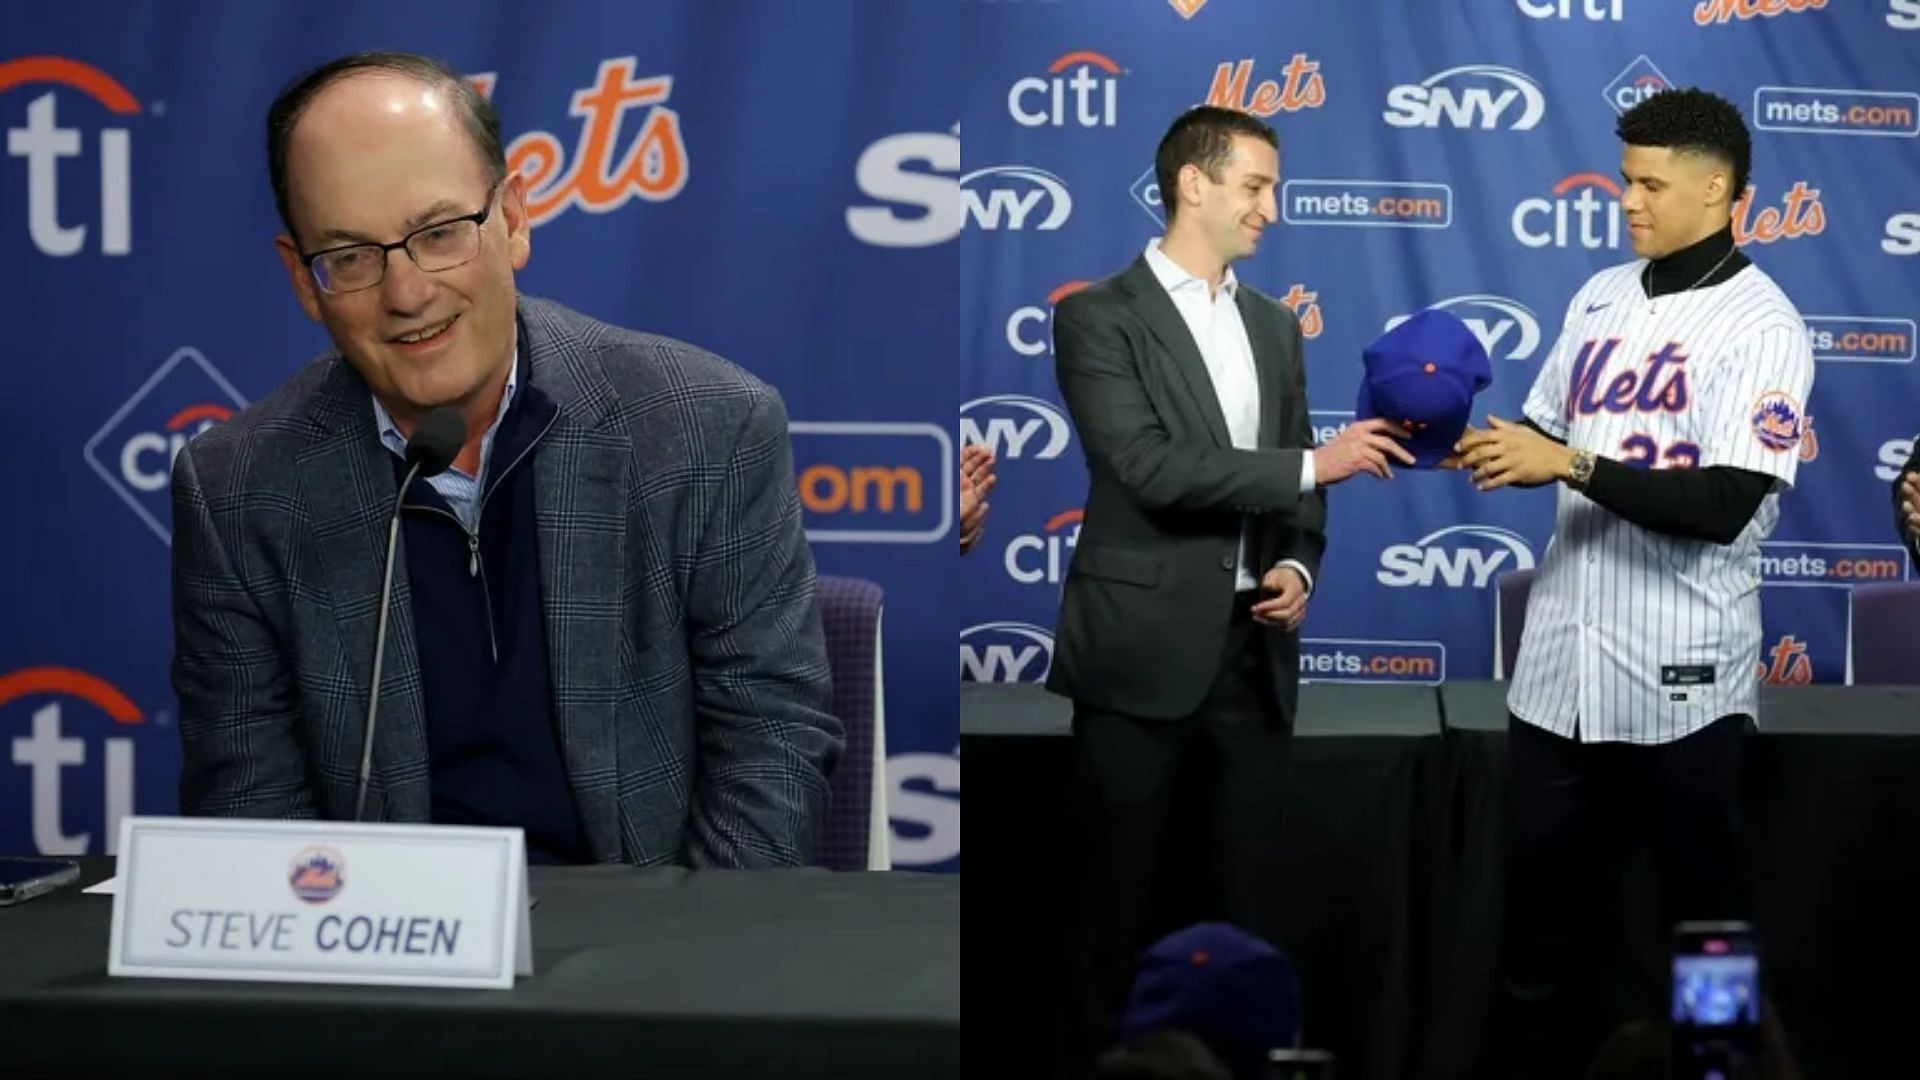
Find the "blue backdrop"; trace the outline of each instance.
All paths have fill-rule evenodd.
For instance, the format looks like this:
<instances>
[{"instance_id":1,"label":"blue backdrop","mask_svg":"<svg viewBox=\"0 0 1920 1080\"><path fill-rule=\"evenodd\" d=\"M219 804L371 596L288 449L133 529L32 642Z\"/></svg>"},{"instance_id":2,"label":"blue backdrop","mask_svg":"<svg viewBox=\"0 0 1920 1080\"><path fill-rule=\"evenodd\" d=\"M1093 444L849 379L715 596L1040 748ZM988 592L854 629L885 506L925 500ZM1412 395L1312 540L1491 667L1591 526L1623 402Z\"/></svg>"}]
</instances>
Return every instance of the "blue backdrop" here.
<instances>
[{"instance_id":1,"label":"blue backdrop","mask_svg":"<svg viewBox=\"0 0 1920 1080\"><path fill-rule=\"evenodd\" d=\"M1151 156L1171 118L1201 101L1253 111L1280 133L1282 219L1237 273L1294 308L1306 337L1309 404L1322 439L1352 418L1362 347L1398 318L1431 305L1450 308L1479 333L1495 363L1495 381L1475 409L1513 419L1556 336L1571 293L1595 270L1632 259L1618 205L1618 113L1668 86L1700 86L1732 100L1755 131L1752 189L1736 215L1737 238L1804 313L1819 364L1798 483L1764 556L1765 678L1791 682L1844 680L1847 600L1852 582L1910 577L1909 560L1894 536L1887 488L1920 426L1915 327L1920 291L1920 0L1444 0L1367 4L1254 0L999 0L968 5L964 97L961 429L965 440L991 443L1002 462L986 539L963 568L961 666L963 679L1035 682L1046 675L1061 581L1076 535L1087 476L1054 380L1049 328L1052 301L1128 265L1163 227ZM1536 562L1552 529L1552 489L1476 494L1461 474L1398 472L1391 483L1360 477L1330 493L1329 551L1304 630L1303 676L1325 680L1434 682L1493 673L1493 578Z\"/></svg>"},{"instance_id":2,"label":"blue backdrop","mask_svg":"<svg viewBox=\"0 0 1920 1080\"><path fill-rule=\"evenodd\" d=\"M896 864L957 869L959 848L957 713L949 657L956 626L945 598L953 549L956 237L960 224L954 71L929 45L952 37L949 6L845 0L613 3L85 3L0 5L0 281L10 324L0 351L0 484L9 505L0 611L0 852L102 851L124 812L173 813L179 756L170 684L167 465L181 441L275 386L328 344L299 311L269 241L278 228L264 166L264 113L273 95L296 71L346 52L390 47L437 54L478 81L499 108L513 166L528 170L538 231L520 288L622 325L679 336L729 357L777 386L789 407L810 535L821 572L871 577L886 589L885 654Z\"/></svg>"}]
</instances>

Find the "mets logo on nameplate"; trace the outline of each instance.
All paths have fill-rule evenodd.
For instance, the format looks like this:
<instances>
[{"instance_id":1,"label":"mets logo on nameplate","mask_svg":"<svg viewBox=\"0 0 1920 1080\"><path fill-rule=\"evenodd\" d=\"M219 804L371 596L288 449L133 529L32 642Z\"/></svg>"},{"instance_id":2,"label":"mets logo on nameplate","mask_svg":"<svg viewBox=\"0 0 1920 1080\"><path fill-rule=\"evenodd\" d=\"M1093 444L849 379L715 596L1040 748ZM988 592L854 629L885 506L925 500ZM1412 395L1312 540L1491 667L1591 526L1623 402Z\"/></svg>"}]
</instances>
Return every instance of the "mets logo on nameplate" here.
<instances>
[{"instance_id":1,"label":"mets logo on nameplate","mask_svg":"<svg viewBox=\"0 0 1920 1080\"><path fill-rule=\"evenodd\" d=\"M344 860L338 851L323 845L301 849L291 864L289 883L294 895L308 904L323 904L333 899L345 885Z\"/></svg>"}]
</instances>

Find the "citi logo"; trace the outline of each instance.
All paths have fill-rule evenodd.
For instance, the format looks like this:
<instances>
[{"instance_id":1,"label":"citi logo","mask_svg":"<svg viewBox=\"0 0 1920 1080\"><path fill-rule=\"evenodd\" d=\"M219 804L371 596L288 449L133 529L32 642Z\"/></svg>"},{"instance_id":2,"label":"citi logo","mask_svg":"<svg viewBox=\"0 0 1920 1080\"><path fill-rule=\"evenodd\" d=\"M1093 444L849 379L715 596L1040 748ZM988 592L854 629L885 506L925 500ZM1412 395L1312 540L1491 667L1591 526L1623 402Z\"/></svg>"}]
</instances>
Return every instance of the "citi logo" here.
<instances>
[{"instance_id":1,"label":"citi logo","mask_svg":"<svg viewBox=\"0 0 1920 1080\"><path fill-rule=\"evenodd\" d=\"M1008 113L1014 121L1024 127L1114 127L1117 122L1118 77L1123 71L1116 62L1101 53L1083 50L1066 53L1049 65L1046 77L1033 76L1017 80L1010 88L1007 97Z\"/></svg>"},{"instance_id":2,"label":"citi logo","mask_svg":"<svg viewBox=\"0 0 1920 1080\"><path fill-rule=\"evenodd\" d=\"M176 350L93 436L82 450L89 467L118 495L163 542L170 543L171 500L168 493L173 461L189 440L230 417L248 402L198 350L189 347Z\"/></svg>"},{"instance_id":3,"label":"citi logo","mask_svg":"<svg viewBox=\"0 0 1920 1080\"><path fill-rule=\"evenodd\" d=\"M1081 529L1083 509L1075 508L1057 514L1047 521L1041 533L1015 537L1006 547L1003 560L1005 571L1012 580L1021 584L1058 584L1063 581Z\"/></svg>"},{"instance_id":4,"label":"citi logo","mask_svg":"<svg viewBox=\"0 0 1920 1080\"><path fill-rule=\"evenodd\" d=\"M1510 570L1529 570L1535 567L1535 557L1525 539L1510 530L1487 525L1467 524L1443 528L1410 544L1391 545L1382 552L1376 580L1389 587L1432 587L1437 584L1453 587L1485 588L1497 573Z\"/></svg>"},{"instance_id":5,"label":"citi logo","mask_svg":"<svg viewBox=\"0 0 1920 1080\"><path fill-rule=\"evenodd\" d=\"M29 734L11 739L11 764L29 770L32 833L35 846L41 855L80 855L95 850L94 836L101 835L104 854L115 854L120 820L132 813L134 792L134 741L128 735L91 739L67 735L63 725L66 710L77 703L83 711L103 714L115 725L107 730L126 730L147 720L138 707L112 684L85 672L65 667L35 667L0 676L0 710L18 701L37 702L31 715ZM69 832L62 807L63 774L66 769L87 767L89 748L99 748L104 758L104 800L98 833L89 829Z\"/></svg>"},{"instance_id":6,"label":"citi logo","mask_svg":"<svg viewBox=\"0 0 1920 1080\"><path fill-rule=\"evenodd\" d=\"M1520 243L1530 248L1577 246L1589 250L1618 247L1621 238L1620 187L1616 182L1600 173L1571 174L1556 183L1550 191L1550 197L1538 197L1524 200L1515 207L1511 220L1512 233Z\"/></svg>"},{"instance_id":7,"label":"citi logo","mask_svg":"<svg viewBox=\"0 0 1920 1080\"><path fill-rule=\"evenodd\" d=\"M84 149L82 129L59 126L56 91L49 90L31 100L26 109L26 127L8 128L6 135L8 157L25 159L29 239L40 252L52 257L69 257L83 252L90 228L86 223L64 224L59 200L62 159L82 157ZM0 94L18 87L48 83L80 92L114 115L139 115L142 106L117 80L94 66L61 57L38 56L0 62ZM106 256L123 256L131 253L130 131L124 127L99 130L96 151L99 182L98 251Z\"/></svg>"},{"instance_id":8,"label":"citi logo","mask_svg":"<svg viewBox=\"0 0 1920 1080\"><path fill-rule=\"evenodd\" d=\"M1052 352L1051 335L1048 331L1053 308L1065 297L1083 289L1092 283L1082 280L1074 280L1066 283L1051 291L1046 298L1045 306L1032 305L1019 308L1008 318L1005 329L1005 337L1010 348L1019 355L1033 357L1046 355Z\"/></svg>"}]
</instances>

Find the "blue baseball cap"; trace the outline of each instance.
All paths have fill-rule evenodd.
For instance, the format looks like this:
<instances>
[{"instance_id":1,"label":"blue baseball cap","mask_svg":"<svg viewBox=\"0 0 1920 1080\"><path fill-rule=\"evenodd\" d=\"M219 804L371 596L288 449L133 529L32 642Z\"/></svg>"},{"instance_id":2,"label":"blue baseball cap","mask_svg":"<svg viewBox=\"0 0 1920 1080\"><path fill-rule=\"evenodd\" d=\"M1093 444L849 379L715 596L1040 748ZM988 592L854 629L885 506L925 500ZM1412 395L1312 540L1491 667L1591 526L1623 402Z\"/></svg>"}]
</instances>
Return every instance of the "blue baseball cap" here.
<instances>
[{"instance_id":1,"label":"blue baseball cap","mask_svg":"<svg viewBox=\"0 0 1920 1080\"><path fill-rule=\"evenodd\" d=\"M1120 1026L1120 1037L1126 1040L1153 1030L1182 1029L1201 1038L1240 1080L1265 1080L1268 1050L1297 1045L1300 1001L1297 975L1289 959L1264 940L1228 924L1211 921L1183 929L1151 945L1137 961L1134 984Z\"/></svg>"},{"instance_id":2,"label":"blue baseball cap","mask_svg":"<svg viewBox=\"0 0 1920 1080\"><path fill-rule=\"evenodd\" d=\"M1474 396L1492 383L1491 361L1474 333L1455 315L1437 308L1418 312L1384 333L1362 351L1365 370L1356 405L1356 420L1384 418L1406 426L1412 432L1401 440L1420 468L1430 468L1449 455L1468 424Z\"/></svg>"}]
</instances>

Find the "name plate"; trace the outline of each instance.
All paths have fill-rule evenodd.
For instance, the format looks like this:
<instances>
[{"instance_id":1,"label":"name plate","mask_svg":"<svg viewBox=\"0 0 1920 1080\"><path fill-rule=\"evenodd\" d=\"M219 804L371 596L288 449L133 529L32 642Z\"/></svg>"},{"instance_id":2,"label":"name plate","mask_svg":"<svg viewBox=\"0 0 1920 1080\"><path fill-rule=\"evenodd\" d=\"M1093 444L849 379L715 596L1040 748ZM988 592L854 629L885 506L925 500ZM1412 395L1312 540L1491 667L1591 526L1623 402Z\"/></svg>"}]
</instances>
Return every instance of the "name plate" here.
<instances>
[{"instance_id":1,"label":"name plate","mask_svg":"<svg viewBox=\"0 0 1920 1080\"><path fill-rule=\"evenodd\" d=\"M108 971L116 976L511 989L516 975L532 975L524 833L516 828L128 816L121 822Z\"/></svg>"}]
</instances>

